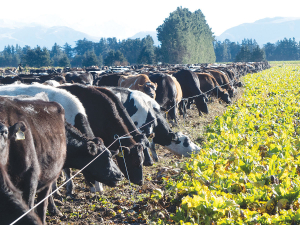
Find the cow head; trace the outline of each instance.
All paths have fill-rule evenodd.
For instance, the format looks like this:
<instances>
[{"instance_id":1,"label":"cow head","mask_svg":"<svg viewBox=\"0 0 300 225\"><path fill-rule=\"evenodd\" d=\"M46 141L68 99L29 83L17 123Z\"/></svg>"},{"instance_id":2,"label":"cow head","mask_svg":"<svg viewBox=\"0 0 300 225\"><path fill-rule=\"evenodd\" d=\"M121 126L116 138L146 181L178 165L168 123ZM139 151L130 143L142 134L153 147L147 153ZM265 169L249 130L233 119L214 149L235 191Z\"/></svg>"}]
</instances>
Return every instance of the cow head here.
<instances>
[{"instance_id":1,"label":"cow head","mask_svg":"<svg viewBox=\"0 0 300 225\"><path fill-rule=\"evenodd\" d=\"M78 158L76 161L76 167L81 168L86 165L90 162L97 157L95 161L94 161L87 167L82 171L87 180L94 181L98 181L103 183L109 186L116 186L118 181L122 180L123 175L119 168L116 164L112 158L113 154L105 147L102 138L95 138L86 142L86 147L76 154L76 158ZM75 158L74 156L73 154L73 158ZM118 152L114 153L117 154Z\"/></svg>"},{"instance_id":2,"label":"cow head","mask_svg":"<svg viewBox=\"0 0 300 225\"><path fill-rule=\"evenodd\" d=\"M197 153L200 151L200 147L199 147L191 141L189 137L185 135L180 132L176 133L175 134L173 140L172 139L171 144L165 146L166 148L175 154L181 156L190 157L192 153L196 154Z\"/></svg>"},{"instance_id":3,"label":"cow head","mask_svg":"<svg viewBox=\"0 0 300 225\"><path fill-rule=\"evenodd\" d=\"M225 91L218 93L220 94L220 98L226 103L229 104L231 103L231 100L227 91L223 90Z\"/></svg>"},{"instance_id":4,"label":"cow head","mask_svg":"<svg viewBox=\"0 0 300 225\"><path fill-rule=\"evenodd\" d=\"M201 117L202 113L204 113L208 114L208 109L207 105L208 99L205 94L201 94L201 95L195 98L195 102L200 115Z\"/></svg>"},{"instance_id":5,"label":"cow head","mask_svg":"<svg viewBox=\"0 0 300 225\"><path fill-rule=\"evenodd\" d=\"M116 158L119 166L121 170L127 179L131 180L129 181L131 182L138 185L142 185L143 183L143 166L144 158L143 149L142 145L138 144L136 144L131 148L121 146L119 150L121 150L122 148L123 154L119 154ZM126 168L124 162L124 158L126 163ZM127 175L127 174L127 170L128 171L129 179Z\"/></svg>"},{"instance_id":6,"label":"cow head","mask_svg":"<svg viewBox=\"0 0 300 225\"><path fill-rule=\"evenodd\" d=\"M234 95L235 91L235 90L236 89L232 89L228 90L228 92L231 99Z\"/></svg>"},{"instance_id":7,"label":"cow head","mask_svg":"<svg viewBox=\"0 0 300 225\"><path fill-rule=\"evenodd\" d=\"M8 127L2 122L0 122L0 162L2 165L6 165L8 158L9 151L8 149L9 145L9 141L12 140L17 141L25 139L25 137L24 133L26 130L27 129L25 123L21 121L16 123L12 126Z\"/></svg>"},{"instance_id":8,"label":"cow head","mask_svg":"<svg viewBox=\"0 0 300 225\"><path fill-rule=\"evenodd\" d=\"M157 83L147 82L143 85L142 89L143 87L143 91L142 92L146 93L148 95L152 98L155 99L156 97L156 95Z\"/></svg>"},{"instance_id":9,"label":"cow head","mask_svg":"<svg viewBox=\"0 0 300 225\"><path fill-rule=\"evenodd\" d=\"M151 166L153 165L153 161L150 155L149 151L150 145L149 141L144 134L139 134L134 137L134 138L136 142L141 144L143 146L144 150L143 149L144 155L144 161L143 165L146 166ZM152 134L153 136L153 133Z\"/></svg>"}]
</instances>

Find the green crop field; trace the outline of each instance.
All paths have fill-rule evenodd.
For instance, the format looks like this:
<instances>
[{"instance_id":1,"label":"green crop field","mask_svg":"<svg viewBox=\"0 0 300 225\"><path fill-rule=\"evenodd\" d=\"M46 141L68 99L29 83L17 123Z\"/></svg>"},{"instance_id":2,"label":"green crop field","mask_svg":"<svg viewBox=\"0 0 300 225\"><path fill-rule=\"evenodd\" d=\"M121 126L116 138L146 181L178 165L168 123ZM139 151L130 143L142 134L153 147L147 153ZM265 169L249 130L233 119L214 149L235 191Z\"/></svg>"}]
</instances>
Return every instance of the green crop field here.
<instances>
[{"instance_id":1,"label":"green crop field","mask_svg":"<svg viewBox=\"0 0 300 225\"><path fill-rule=\"evenodd\" d=\"M281 65L255 74L248 74L243 79L245 86L243 95L235 104L228 106L226 111L222 116L218 116L213 123L207 126L204 133L205 141L201 143L202 150L200 154L194 156L182 165L183 169L180 174L166 179L166 190L177 206L176 213L172 214L171 219L176 223L187 224L297 224L300 220L300 167L299 151L300 147L300 67L292 65Z\"/></svg>"}]
</instances>

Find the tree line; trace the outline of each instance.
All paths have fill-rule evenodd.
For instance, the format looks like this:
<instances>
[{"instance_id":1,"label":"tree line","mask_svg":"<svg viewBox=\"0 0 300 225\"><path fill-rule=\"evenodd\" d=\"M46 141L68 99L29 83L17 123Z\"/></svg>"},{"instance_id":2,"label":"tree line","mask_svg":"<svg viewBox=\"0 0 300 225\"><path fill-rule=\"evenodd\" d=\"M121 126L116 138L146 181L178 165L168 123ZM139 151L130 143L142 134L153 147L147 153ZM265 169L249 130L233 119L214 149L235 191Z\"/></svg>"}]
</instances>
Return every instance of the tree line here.
<instances>
[{"instance_id":1,"label":"tree line","mask_svg":"<svg viewBox=\"0 0 300 225\"><path fill-rule=\"evenodd\" d=\"M178 7L169 17L165 19L164 23L157 28L158 38L162 45L158 46L154 46L154 42L151 36L149 35L142 39L138 38L137 39L117 40L115 37L111 38L102 38L97 42L93 42L86 39L76 41L74 47L67 43L63 46L55 44L50 50L44 47L37 46L33 48L26 46L22 48L19 46L6 46L0 54L0 67L11 66L16 66L20 63L31 67L52 66L59 66L63 67L68 66L77 67L100 66L104 65L109 66L119 65L146 64L154 64L158 62L167 63L194 63L215 62L215 55L213 45L214 36L211 30L207 23L201 9L191 13L187 8Z\"/></svg>"},{"instance_id":2,"label":"tree line","mask_svg":"<svg viewBox=\"0 0 300 225\"><path fill-rule=\"evenodd\" d=\"M137 63L142 64L152 64L157 61L155 51L156 53L158 47L154 46L154 42L151 36L149 35L142 39L130 39L119 41L115 38L102 38L97 42L93 42L86 39L76 41L74 47L67 43L60 47L56 42L50 50L44 47L37 46L33 48L26 46L22 48L18 45L14 46L5 46L3 51L0 54L0 67L12 66L15 67L20 64L32 67L52 66L69 67L67 66L78 67L101 66L105 65L109 66L135 64Z\"/></svg>"},{"instance_id":3,"label":"tree line","mask_svg":"<svg viewBox=\"0 0 300 225\"><path fill-rule=\"evenodd\" d=\"M293 39L285 39L278 41L274 44L270 43L265 44L262 48L253 39L244 39L241 44L233 42L227 39L222 42L216 40L200 9L192 12L185 8L179 7L171 13L157 29L157 36L162 45L154 47L154 42L150 34L144 38L118 40L114 37L110 38L101 38L98 42L94 42L84 39L76 41L74 47L67 43L60 47L56 42L50 50L44 47L37 46L33 48L27 45L23 48L18 45L14 46L7 45L0 54L0 67L15 67L20 64L31 67L53 66L68 67L111 66L142 64L155 64L158 62L176 64L191 64L198 63L259 61L268 60L298 60L300 56L300 42L298 43Z\"/></svg>"},{"instance_id":4,"label":"tree line","mask_svg":"<svg viewBox=\"0 0 300 225\"><path fill-rule=\"evenodd\" d=\"M264 44L262 48L258 45L256 41L251 39L244 39L240 45L239 42L232 42L228 39L224 40L223 42L219 41L214 41L214 49L216 56L216 62L240 62L261 61L265 60L270 61L296 60L300 60L300 41L298 44L294 38L284 38L283 40L279 40L275 43L270 43Z\"/></svg>"}]
</instances>

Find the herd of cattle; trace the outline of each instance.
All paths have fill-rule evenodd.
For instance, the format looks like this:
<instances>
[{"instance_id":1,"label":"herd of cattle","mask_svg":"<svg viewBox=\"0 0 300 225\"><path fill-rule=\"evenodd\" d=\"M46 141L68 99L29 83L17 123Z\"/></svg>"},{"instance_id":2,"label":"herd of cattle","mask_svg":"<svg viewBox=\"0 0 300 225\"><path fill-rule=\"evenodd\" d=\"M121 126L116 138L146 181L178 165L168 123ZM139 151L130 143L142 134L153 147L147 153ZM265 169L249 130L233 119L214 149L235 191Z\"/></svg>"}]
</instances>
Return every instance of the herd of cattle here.
<instances>
[{"instance_id":1,"label":"herd of cattle","mask_svg":"<svg viewBox=\"0 0 300 225\"><path fill-rule=\"evenodd\" d=\"M258 63L215 65L203 65L193 70L176 65L160 67L146 66L129 71L125 74L107 72L101 74L96 71L87 72L75 70L45 75L20 74L12 76L1 76L0 81L0 157L0 218L1 224L10 224L22 215L24 216L15 224L45 224L46 218L46 210L54 214L60 213L54 204L53 197L47 197L56 186L56 180L63 168L68 177L70 177L70 168L80 169L86 167L82 172L87 182L94 190L99 191L101 187L100 182L109 186L114 186L125 177L133 183L139 185L143 185L143 166L153 166L153 160L159 161L155 150L155 144L161 145L177 155L189 157L192 153L197 153L200 149L189 137L179 132L173 132L167 119L177 122L176 118L180 115L185 115L186 109L190 104L195 103L200 115L208 112L208 98L214 96L229 104L235 92L235 88L242 85L239 78L247 73L259 71L270 67L266 61ZM71 180L67 185L67 193L71 194L73 190L73 185ZM32 207L37 208L26 214ZM42 203L35 206L35 201Z\"/></svg>"}]
</instances>

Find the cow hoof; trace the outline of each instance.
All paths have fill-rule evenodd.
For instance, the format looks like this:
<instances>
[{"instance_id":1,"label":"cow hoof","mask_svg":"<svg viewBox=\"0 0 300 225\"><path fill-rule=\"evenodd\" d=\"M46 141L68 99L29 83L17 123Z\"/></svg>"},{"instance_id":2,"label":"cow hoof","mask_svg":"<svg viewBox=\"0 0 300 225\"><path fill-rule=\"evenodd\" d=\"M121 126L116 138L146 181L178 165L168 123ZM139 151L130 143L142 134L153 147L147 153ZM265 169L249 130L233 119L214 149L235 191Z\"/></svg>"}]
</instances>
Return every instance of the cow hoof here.
<instances>
[{"instance_id":1,"label":"cow hoof","mask_svg":"<svg viewBox=\"0 0 300 225\"><path fill-rule=\"evenodd\" d=\"M62 194L58 191L57 191L52 195L56 198L62 198Z\"/></svg>"},{"instance_id":2,"label":"cow hoof","mask_svg":"<svg viewBox=\"0 0 300 225\"><path fill-rule=\"evenodd\" d=\"M90 187L90 192L92 193L96 193L95 187Z\"/></svg>"},{"instance_id":3,"label":"cow hoof","mask_svg":"<svg viewBox=\"0 0 300 225\"><path fill-rule=\"evenodd\" d=\"M48 213L52 216L63 216L63 215L60 211L60 209L59 211L56 207L50 210L48 210Z\"/></svg>"},{"instance_id":4,"label":"cow hoof","mask_svg":"<svg viewBox=\"0 0 300 225\"><path fill-rule=\"evenodd\" d=\"M104 192L104 188L102 183L96 182L95 183L95 191L101 193L103 193Z\"/></svg>"},{"instance_id":5,"label":"cow hoof","mask_svg":"<svg viewBox=\"0 0 300 225\"><path fill-rule=\"evenodd\" d=\"M153 166L153 161L144 161L143 166Z\"/></svg>"}]
</instances>

